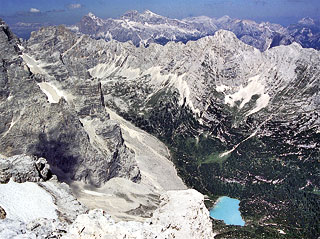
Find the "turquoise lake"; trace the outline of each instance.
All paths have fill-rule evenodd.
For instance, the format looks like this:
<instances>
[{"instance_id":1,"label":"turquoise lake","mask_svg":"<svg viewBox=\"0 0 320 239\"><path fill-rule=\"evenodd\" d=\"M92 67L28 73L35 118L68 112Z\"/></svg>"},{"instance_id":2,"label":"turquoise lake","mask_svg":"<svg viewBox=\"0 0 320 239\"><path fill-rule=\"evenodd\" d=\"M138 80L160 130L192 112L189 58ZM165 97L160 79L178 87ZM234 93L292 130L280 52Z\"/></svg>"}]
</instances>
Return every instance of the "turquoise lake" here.
<instances>
[{"instance_id":1,"label":"turquoise lake","mask_svg":"<svg viewBox=\"0 0 320 239\"><path fill-rule=\"evenodd\" d=\"M239 200L224 196L219 198L217 204L210 211L210 216L215 219L222 220L224 221L226 225L237 225L244 226L245 222L242 218L239 209L239 205L240 201Z\"/></svg>"}]
</instances>

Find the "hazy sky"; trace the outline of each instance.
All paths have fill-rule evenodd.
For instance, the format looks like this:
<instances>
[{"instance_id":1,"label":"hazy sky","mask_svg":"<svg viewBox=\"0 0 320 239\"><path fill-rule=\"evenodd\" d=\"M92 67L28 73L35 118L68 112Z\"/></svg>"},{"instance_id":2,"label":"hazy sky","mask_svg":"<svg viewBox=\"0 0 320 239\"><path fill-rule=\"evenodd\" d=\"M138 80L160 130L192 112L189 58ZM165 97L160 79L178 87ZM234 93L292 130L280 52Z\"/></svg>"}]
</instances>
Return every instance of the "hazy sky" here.
<instances>
[{"instance_id":1,"label":"hazy sky","mask_svg":"<svg viewBox=\"0 0 320 239\"><path fill-rule=\"evenodd\" d=\"M74 1L70 0L0 0L0 17L9 22L46 22L56 24L70 24L78 22L81 17L91 11L98 16L103 18L114 17L118 17L127 11L134 9L140 11L148 9L154 12L167 17L180 18L203 15L214 17L220 17L224 15L228 15L232 17L244 19L252 19L258 21L267 21L285 24L292 23L301 18L309 16L318 19L320 18L320 0L161 0L122 0L80 0Z\"/></svg>"}]
</instances>

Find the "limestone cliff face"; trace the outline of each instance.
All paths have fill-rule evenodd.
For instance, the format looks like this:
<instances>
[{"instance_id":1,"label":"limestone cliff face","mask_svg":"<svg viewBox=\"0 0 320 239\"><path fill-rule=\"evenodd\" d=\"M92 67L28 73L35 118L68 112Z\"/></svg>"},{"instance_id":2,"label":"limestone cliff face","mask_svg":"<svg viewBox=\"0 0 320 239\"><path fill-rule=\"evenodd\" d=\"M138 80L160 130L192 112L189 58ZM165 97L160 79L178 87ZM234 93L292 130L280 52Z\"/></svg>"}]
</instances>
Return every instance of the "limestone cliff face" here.
<instances>
[{"instance_id":1,"label":"limestone cliff face","mask_svg":"<svg viewBox=\"0 0 320 239\"><path fill-rule=\"evenodd\" d=\"M135 161L133 152L124 145L120 128L117 124L109 120L109 116L104 108L98 84L80 84L75 90L84 97L79 97L72 102L65 100L70 98L55 95L52 89L56 89L49 85L40 84L50 76L43 73L37 62L21 52L22 47L6 25L1 20L0 25L0 71L0 154L7 156L11 156L25 153L45 157L48 161L54 173L61 179L68 179L79 180L99 186L113 177L120 176L136 181L140 181L140 173ZM44 92L52 93L50 100Z\"/></svg>"}]
</instances>

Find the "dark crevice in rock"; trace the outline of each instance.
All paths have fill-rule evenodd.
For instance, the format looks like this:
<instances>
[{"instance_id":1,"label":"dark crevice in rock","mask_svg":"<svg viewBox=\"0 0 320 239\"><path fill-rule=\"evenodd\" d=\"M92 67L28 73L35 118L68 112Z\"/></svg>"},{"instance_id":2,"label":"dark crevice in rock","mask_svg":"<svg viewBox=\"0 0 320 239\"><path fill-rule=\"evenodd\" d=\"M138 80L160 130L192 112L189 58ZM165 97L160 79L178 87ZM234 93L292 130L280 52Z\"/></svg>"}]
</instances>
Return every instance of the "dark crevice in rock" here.
<instances>
[{"instance_id":1,"label":"dark crevice in rock","mask_svg":"<svg viewBox=\"0 0 320 239\"><path fill-rule=\"evenodd\" d=\"M63 65L65 65L62 54L60 54L59 58Z\"/></svg>"},{"instance_id":2,"label":"dark crevice in rock","mask_svg":"<svg viewBox=\"0 0 320 239\"><path fill-rule=\"evenodd\" d=\"M98 85L98 86L100 94L101 105L104 107L105 107L104 96L102 89L102 85L100 81Z\"/></svg>"},{"instance_id":3,"label":"dark crevice in rock","mask_svg":"<svg viewBox=\"0 0 320 239\"><path fill-rule=\"evenodd\" d=\"M8 41L10 41L15 37L13 35L10 31L8 27L6 26L7 27L3 27L3 31L6 35L8 39Z\"/></svg>"}]
</instances>

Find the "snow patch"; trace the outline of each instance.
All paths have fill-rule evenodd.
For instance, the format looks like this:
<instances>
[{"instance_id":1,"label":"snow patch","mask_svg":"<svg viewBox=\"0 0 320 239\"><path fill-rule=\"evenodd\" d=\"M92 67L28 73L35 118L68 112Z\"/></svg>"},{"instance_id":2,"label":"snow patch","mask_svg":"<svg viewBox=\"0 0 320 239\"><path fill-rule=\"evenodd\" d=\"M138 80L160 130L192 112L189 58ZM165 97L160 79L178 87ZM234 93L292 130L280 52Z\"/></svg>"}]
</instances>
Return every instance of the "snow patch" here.
<instances>
[{"instance_id":1,"label":"snow patch","mask_svg":"<svg viewBox=\"0 0 320 239\"><path fill-rule=\"evenodd\" d=\"M132 78L130 79L138 77L140 75L141 71L139 68L123 68L125 69L121 70L121 75L128 78Z\"/></svg>"},{"instance_id":2,"label":"snow patch","mask_svg":"<svg viewBox=\"0 0 320 239\"><path fill-rule=\"evenodd\" d=\"M230 87L225 85L219 85L221 86L216 86L216 91L219 92L224 92L229 89L230 89Z\"/></svg>"},{"instance_id":3,"label":"snow patch","mask_svg":"<svg viewBox=\"0 0 320 239\"><path fill-rule=\"evenodd\" d=\"M102 78L107 77L115 68L115 64L113 67L107 64L101 63L88 70L91 76L94 77L102 79ZM112 68L112 70L109 69Z\"/></svg>"},{"instance_id":4,"label":"snow patch","mask_svg":"<svg viewBox=\"0 0 320 239\"><path fill-rule=\"evenodd\" d=\"M95 191L86 190L82 190L83 192L90 195L102 197L103 196L110 196L104 193L100 193Z\"/></svg>"},{"instance_id":5,"label":"snow patch","mask_svg":"<svg viewBox=\"0 0 320 239\"><path fill-rule=\"evenodd\" d=\"M90 69L88 71L92 77L99 78L97 79L102 79L106 78L112 74L118 67L117 65L116 67L116 62L118 62L120 60L121 56L120 54L120 56L116 56L112 63L101 63Z\"/></svg>"},{"instance_id":6,"label":"snow patch","mask_svg":"<svg viewBox=\"0 0 320 239\"><path fill-rule=\"evenodd\" d=\"M183 74L179 76L175 75L174 74L171 80L172 80L174 86L178 89L180 97L179 103L181 106L185 102L195 114L200 114L200 110L195 108L192 101L191 100L191 93L188 83L183 79L185 75L186 74Z\"/></svg>"},{"instance_id":7,"label":"snow patch","mask_svg":"<svg viewBox=\"0 0 320 239\"><path fill-rule=\"evenodd\" d=\"M232 107L234 107L236 102L239 101L241 102L239 108L243 108L246 104L250 102L251 98L255 95L259 95L259 97L256 102L256 107L250 111L247 115L248 116L259 111L267 106L270 100L270 96L268 94L264 93L265 89L265 86L259 81L260 75L256 75L258 76L251 77L249 80L249 84L245 87L244 88L241 84L239 91L233 94L231 94L225 95L225 104L229 104Z\"/></svg>"},{"instance_id":8,"label":"snow patch","mask_svg":"<svg viewBox=\"0 0 320 239\"><path fill-rule=\"evenodd\" d=\"M41 61L37 61L32 58L32 57L27 54L23 53L21 57L22 57L24 61L30 69L30 71L34 74L38 74L47 75L47 74L43 69L41 66Z\"/></svg>"},{"instance_id":9,"label":"snow patch","mask_svg":"<svg viewBox=\"0 0 320 239\"><path fill-rule=\"evenodd\" d=\"M28 223L39 218L57 219L58 217L56 211L58 207L54 204L52 196L38 185L35 183L28 182L22 183L16 183L11 180L6 184L0 184L0 203L1 207L3 207L7 214L7 218L14 220L19 220Z\"/></svg>"},{"instance_id":10,"label":"snow patch","mask_svg":"<svg viewBox=\"0 0 320 239\"><path fill-rule=\"evenodd\" d=\"M65 27L71 31L78 32L79 32L79 27L77 26L73 25L71 26L67 26Z\"/></svg>"},{"instance_id":11,"label":"snow patch","mask_svg":"<svg viewBox=\"0 0 320 239\"><path fill-rule=\"evenodd\" d=\"M64 97L67 101L67 98L65 94L63 92L53 85L47 82L40 82L42 83L37 83L41 90L45 93L47 97L49 102L52 103L58 103L61 98Z\"/></svg>"},{"instance_id":12,"label":"snow patch","mask_svg":"<svg viewBox=\"0 0 320 239\"><path fill-rule=\"evenodd\" d=\"M161 74L161 67L152 67L143 73L146 74L150 74L152 79L152 83L160 88L148 96L146 100L148 100L153 95L165 87L165 83L169 80L170 82L168 86L172 86L176 88L178 90L180 97L179 101L179 105L183 105L184 103L185 102L195 114L199 114L200 110L195 108L192 101L191 100L191 93L190 88L187 82L183 79L186 75L185 73L180 75L174 74L169 74L165 75Z\"/></svg>"},{"instance_id":13,"label":"snow patch","mask_svg":"<svg viewBox=\"0 0 320 239\"><path fill-rule=\"evenodd\" d=\"M245 115L248 116L257 112L266 107L267 107L268 104L270 100L270 96L267 94L263 94L257 99L256 103L256 107L250 111L250 112Z\"/></svg>"},{"instance_id":14,"label":"snow patch","mask_svg":"<svg viewBox=\"0 0 320 239\"><path fill-rule=\"evenodd\" d=\"M26 49L22 46L23 45L18 44L17 43L18 48L22 51Z\"/></svg>"}]
</instances>

